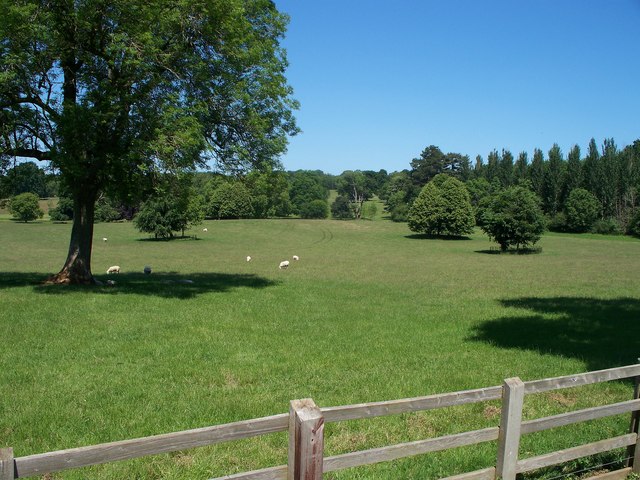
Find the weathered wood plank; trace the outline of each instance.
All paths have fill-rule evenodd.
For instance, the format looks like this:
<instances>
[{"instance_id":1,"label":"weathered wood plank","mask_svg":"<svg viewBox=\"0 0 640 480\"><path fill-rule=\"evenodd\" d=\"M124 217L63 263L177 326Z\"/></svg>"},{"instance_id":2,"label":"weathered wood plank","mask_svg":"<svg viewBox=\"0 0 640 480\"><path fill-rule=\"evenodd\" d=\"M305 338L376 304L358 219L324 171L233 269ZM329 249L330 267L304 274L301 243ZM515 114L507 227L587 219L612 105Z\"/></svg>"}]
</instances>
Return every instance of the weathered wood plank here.
<instances>
[{"instance_id":1,"label":"weathered wood plank","mask_svg":"<svg viewBox=\"0 0 640 480\"><path fill-rule=\"evenodd\" d=\"M0 480L14 480L15 476L13 449L10 446L5 448L0 448Z\"/></svg>"},{"instance_id":2,"label":"weathered wood plank","mask_svg":"<svg viewBox=\"0 0 640 480\"><path fill-rule=\"evenodd\" d=\"M633 412L640 410L640 400L630 400L624 402L585 409L528 421L522 422L522 434L532 433L548 429L585 421L592 420L618 414Z\"/></svg>"},{"instance_id":3,"label":"weathered wood plank","mask_svg":"<svg viewBox=\"0 0 640 480\"><path fill-rule=\"evenodd\" d=\"M321 480L323 471L324 427L324 419L322 413L311 398L290 401L289 429L288 471L287 480Z\"/></svg>"},{"instance_id":4,"label":"weathered wood plank","mask_svg":"<svg viewBox=\"0 0 640 480\"><path fill-rule=\"evenodd\" d=\"M501 398L502 390L500 386L491 387L457 392L396 400L367 403L333 407L321 408L326 422L334 422L405 413L433 409L497 399Z\"/></svg>"},{"instance_id":5,"label":"weathered wood plank","mask_svg":"<svg viewBox=\"0 0 640 480\"><path fill-rule=\"evenodd\" d=\"M98 464L181 450L223 442L247 438L277 432L286 431L288 427L288 413L273 416L221 425L159 435L102 444L21 457L15 459L18 478Z\"/></svg>"},{"instance_id":6,"label":"weathered wood plank","mask_svg":"<svg viewBox=\"0 0 640 480\"><path fill-rule=\"evenodd\" d=\"M640 454L640 438L637 444L628 448L627 453L628 459L626 465L628 467L633 467L633 471L636 473L640 472L640 459L636 459ZM640 433L639 425L640 419L640 414L638 411L634 411L631 415L629 433ZM633 399L637 399L640 398L640 377L636 376L634 380L634 388Z\"/></svg>"},{"instance_id":7,"label":"weathered wood plank","mask_svg":"<svg viewBox=\"0 0 640 480\"><path fill-rule=\"evenodd\" d=\"M640 375L640 364L590 372L582 374L565 376L525 382L525 394L538 393L553 390L578 386L632 377Z\"/></svg>"},{"instance_id":8,"label":"weathered wood plank","mask_svg":"<svg viewBox=\"0 0 640 480\"><path fill-rule=\"evenodd\" d=\"M521 431L522 415L524 396L524 384L518 377L504 380L503 393L503 398L499 434L496 470L496 476L505 480L515 480Z\"/></svg>"},{"instance_id":9,"label":"weathered wood plank","mask_svg":"<svg viewBox=\"0 0 640 480\"><path fill-rule=\"evenodd\" d=\"M287 480L287 473L288 469L286 465L273 467L264 469L234 474L222 477L217 477L211 480Z\"/></svg>"},{"instance_id":10,"label":"weathered wood plank","mask_svg":"<svg viewBox=\"0 0 640 480\"><path fill-rule=\"evenodd\" d=\"M372 464L425 453L432 452L494 440L498 439L498 427L490 428L424 440L361 451L330 457L324 458L324 472L334 471L357 466Z\"/></svg>"},{"instance_id":11,"label":"weathered wood plank","mask_svg":"<svg viewBox=\"0 0 640 480\"><path fill-rule=\"evenodd\" d=\"M492 467L484 469L453 476L447 477L440 480L494 480L496 471L495 467Z\"/></svg>"},{"instance_id":12,"label":"weathered wood plank","mask_svg":"<svg viewBox=\"0 0 640 480\"><path fill-rule=\"evenodd\" d=\"M589 477L588 476L589 480L623 480L627 478L627 477L633 470L629 467L622 469L597 475L598 476Z\"/></svg>"},{"instance_id":13,"label":"weathered wood plank","mask_svg":"<svg viewBox=\"0 0 640 480\"><path fill-rule=\"evenodd\" d=\"M552 465L558 464L584 457L631 445L636 442L637 435L634 433L617 437L559 451L518 461L517 468L517 473L522 473Z\"/></svg>"},{"instance_id":14,"label":"weathered wood plank","mask_svg":"<svg viewBox=\"0 0 640 480\"><path fill-rule=\"evenodd\" d=\"M636 441L634 446L633 447L633 458L632 469L634 473L639 473L640 471L640 435L639 437L637 433L633 433L636 435Z\"/></svg>"}]
</instances>

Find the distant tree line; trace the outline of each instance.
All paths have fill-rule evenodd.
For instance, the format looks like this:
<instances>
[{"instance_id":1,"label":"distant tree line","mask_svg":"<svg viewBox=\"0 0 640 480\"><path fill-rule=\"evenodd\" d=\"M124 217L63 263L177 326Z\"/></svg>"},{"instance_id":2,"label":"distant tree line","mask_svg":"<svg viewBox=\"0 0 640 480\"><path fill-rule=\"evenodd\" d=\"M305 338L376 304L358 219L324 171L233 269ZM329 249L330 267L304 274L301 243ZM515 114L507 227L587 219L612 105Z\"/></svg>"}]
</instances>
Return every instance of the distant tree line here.
<instances>
[{"instance_id":1,"label":"distant tree line","mask_svg":"<svg viewBox=\"0 0 640 480\"><path fill-rule=\"evenodd\" d=\"M547 153L535 148L531 157L525 152L514 155L507 149L490 151L485 162L479 154L472 163L468 156L457 153L444 153L435 145L428 146L410 162L410 168L397 172L348 170L339 175L331 175L318 170L283 171L279 170L253 171L241 177L209 172L193 172L177 177L159 175L149 184L147 192L127 201L101 193L96 204L96 220L101 221L130 220L137 216L136 223L141 230L162 238L169 237L205 219L226 219L283 217L356 219L375 216L375 205L367 201L376 196L384 202L388 219L417 225L437 221L425 210L411 218L411 209L425 186L441 174L460 180L466 189L476 225L482 226L487 206L495 203L496 195L516 185L533 193L546 218L545 225L556 231L640 234L640 139L620 150L612 139L605 139L600 148L592 138L585 155L575 146L565 155L556 143ZM41 197L59 196L58 206L50 211L50 218L59 221L69 220L73 214L72 202L53 173L47 173L32 162L24 162L7 169L0 176L0 198L9 198L29 191ZM460 190L441 179L441 186L425 195L419 205L443 202L440 190ZM459 220L468 233L468 215L466 209Z\"/></svg>"},{"instance_id":2,"label":"distant tree line","mask_svg":"<svg viewBox=\"0 0 640 480\"><path fill-rule=\"evenodd\" d=\"M309 171L255 170L241 177L209 172L192 172L179 175L156 175L143 191L124 199L101 191L96 202L95 219L99 222L133 220L139 229L158 238L169 238L207 219L220 219L267 218L296 216L309 219L333 217L338 219L361 218L376 212L364 208L364 203L380 191L388 177L387 171L347 171L340 175L327 174L319 170ZM73 201L55 174L47 174L33 162L24 162L7 169L0 177L1 198L9 199L27 191L41 198L58 195L57 207L48 210L52 221L68 221L73 219ZM337 197L329 204L330 191L337 191Z\"/></svg>"},{"instance_id":3,"label":"distant tree line","mask_svg":"<svg viewBox=\"0 0 640 480\"><path fill-rule=\"evenodd\" d=\"M520 152L516 158L508 149L490 151L486 163L481 156L477 156L473 165L468 157L455 153L444 153L436 146L432 145L424 149L420 156L411 161L411 169L392 173L381 195L392 221L408 221L411 207L418 197L423 187L440 174L446 174L463 182L469 193L477 224L481 226L483 210L497 194L513 186L519 186L534 193L545 216L549 229L559 231L638 234L640 219L640 139L622 149L617 148L614 139L605 139L599 150L595 140L591 138L586 155L582 155L579 146L574 146L565 157L559 146L555 143L545 156L542 150L535 148L531 160L526 152Z\"/></svg>"}]
</instances>

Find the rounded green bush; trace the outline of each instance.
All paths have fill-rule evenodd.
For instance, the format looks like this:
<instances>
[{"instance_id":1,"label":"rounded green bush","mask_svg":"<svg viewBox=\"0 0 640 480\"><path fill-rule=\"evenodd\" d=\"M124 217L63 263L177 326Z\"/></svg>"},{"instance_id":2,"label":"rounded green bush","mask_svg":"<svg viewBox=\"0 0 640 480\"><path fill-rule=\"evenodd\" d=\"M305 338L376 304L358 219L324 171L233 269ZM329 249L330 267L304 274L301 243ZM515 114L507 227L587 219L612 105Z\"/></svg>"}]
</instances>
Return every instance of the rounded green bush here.
<instances>
[{"instance_id":1,"label":"rounded green bush","mask_svg":"<svg viewBox=\"0 0 640 480\"><path fill-rule=\"evenodd\" d=\"M475 223L474 211L470 201L469 193L462 182L446 174L439 174L434 177L422 190L410 208L408 219L409 227L412 231L431 235L460 236L472 233Z\"/></svg>"}]
</instances>

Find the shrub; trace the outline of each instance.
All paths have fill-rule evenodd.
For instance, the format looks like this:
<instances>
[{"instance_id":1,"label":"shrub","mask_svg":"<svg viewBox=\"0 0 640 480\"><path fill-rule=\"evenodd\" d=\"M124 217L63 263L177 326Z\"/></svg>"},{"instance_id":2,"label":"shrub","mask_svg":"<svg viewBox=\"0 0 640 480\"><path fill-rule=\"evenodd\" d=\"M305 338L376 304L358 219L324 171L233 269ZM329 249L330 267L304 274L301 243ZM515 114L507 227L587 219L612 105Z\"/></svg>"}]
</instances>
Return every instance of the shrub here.
<instances>
[{"instance_id":1,"label":"shrub","mask_svg":"<svg viewBox=\"0 0 640 480\"><path fill-rule=\"evenodd\" d=\"M591 193L584 189L578 188L571 191L565 205L567 227L570 231L577 232L585 232L589 231L599 216L601 211L601 205L597 198Z\"/></svg>"},{"instance_id":2,"label":"shrub","mask_svg":"<svg viewBox=\"0 0 640 480\"><path fill-rule=\"evenodd\" d=\"M548 220L548 230L556 232L565 232L568 230L567 221L567 216L563 212L559 212L554 215Z\"/></svg>"},{"instance_id":3,"label":"shrub","mask_svg":"<svg viewBox=\"0 0 640 480\"><path fill-rule=\"evenodd\" d=\"M27 193L22 193L12 198L9 203L9 210L14 218L21 221L26 222L38 219L43 217L44 213L39 206L39 200L38 196L32 193L26 192Z\"/></svg>"},{"instance_id":4,"label":"shrub","mask_svg":"<svg viewBox=\"0 0 640 480\"><path fill-rule=\"evenodd\" d=\"M410 209L409 205L403 203L401 204L397 204L390 212L390 217L392 221L397 222L408 222L409 210Z\"/></svg>"},{"instance_id":5,"label":"shrub","mask_svg":"<svg viewBox=\"0 0 640 480\"><path fill-rule=\"evenodd\" d=\"M328 217L329 213L328 201L316 199L304 204L300 208L300 217L307 219L324 219Z\"/></svg>"},{"instance_id":6,"label":"shrub","mask_svg":"<svg viewBox=\"0 0 640 480\"><path fill-rule=\"evenodd\" d=\"M346 196L339 195L335 200L331 206L331 211L333 218L340 219L351 219L355 218L355 214L352 207L351 203Z\"/></svg>"},{"instance_id":7,"label":"shrub","mask_svg":"<svg viewBox=\"0 0 640 480\"><path fill-rule=\"evenodd\" d=\"M537 243L545 229L546 221L540 206L540 200L538 196L526 188L518 186L513 186L491 197L486 207L482 213L482 230L492 239L500 244L501 250L506 251L510 246L515 245L517 249Z\"/></svg>"},{"instance_id":8,"label":"shrub","mask_svg":"<svg viewBox=\"0 0 640 480\"><path fill-rule=\"evenodd\" d=\"M102 198L96 202L95 211L95 222L112 222L120 219L121 215L117 208L106 198Z\"/></svg>"},{"instance_id":9,"label":"shrub","mask_svg":"<svg viewBox=\"0 0 640 480\"><path fill-rule=\"evenodd\" d=\"M640 238L640 208L638 208L632 216L630 221L627 227L627 234Z\"/></svg>"},{"instance_id":10,"label":"shrub","mask_svg":"<svg viewBox=\"0 0 640 480\"><path fill-rule=\"evenodd\" d=\"M246 186L240 182L222 183L214 192L211 199L208 210L208 215L214 218L221 219L228 219L251 218L254 214L251 195Z\"/></svg>"},{"instance_id":11,"label":"shrub","mask_svg":"<svg viewBox=\"0 0 640 480\"><path fill-rule=\"evenodd\" d=\"M73 217L73 199L66 197L61 197L58 199L58 203L55 208L49 210L49 216L52 221L57 222L62 222L71 220Z\"/></svg>"},{"instance_id":12,"label":"shrub","mask_svg":"<svg viewBox=\"0 0 640 480\"><path fill-rule=\"evenodd\" d=\"M445 174L438 174L423 188L411 207L408 219L410 229L415 232L433 235L448 235L459 236L472 233L475 223L474 212L470 202L469 194L462 182Z\"/></svg>"},{"instance_id":13,"label":"shrub","mask_svg":"<svg viewBox=\"0 0 640 480\"><path fill-rule=\"evenodd\" d=\"M204 201L202 197L191 192L190 196L173 196L168 194L152 197L146 200L133 220L139 231L152 234L157 238L173 238L173 232L181 231L183 235L186 228L201 223L204 218Z\"/></svg>"},{"instance_id":14,"label":"shrub","mask_svg":"<svg viewBox=\"0 0 640 480\"><path fill-rule=\"evenodd\" d=\"M622 234L622 230L620 226L617 221L613 218L608 218L606 219L601 219L596 221L593 226L591 231L596 234L613 235L618 235Z\"/></svg>"},{"instance_id":15,"label":"shrub","mask_svg":"<svg viewBox=\"0 0 640 480\"><path fill-rule=\"evenodd\" d=\"M176 225L177 213L174 207L168 199L162 198L150 198L143 203L139 211L134 218L133 221L139 231L152 234L157 238L168 238L173 237L173 232L181 229L180 225Z\"/></svg>"}]
</instances>

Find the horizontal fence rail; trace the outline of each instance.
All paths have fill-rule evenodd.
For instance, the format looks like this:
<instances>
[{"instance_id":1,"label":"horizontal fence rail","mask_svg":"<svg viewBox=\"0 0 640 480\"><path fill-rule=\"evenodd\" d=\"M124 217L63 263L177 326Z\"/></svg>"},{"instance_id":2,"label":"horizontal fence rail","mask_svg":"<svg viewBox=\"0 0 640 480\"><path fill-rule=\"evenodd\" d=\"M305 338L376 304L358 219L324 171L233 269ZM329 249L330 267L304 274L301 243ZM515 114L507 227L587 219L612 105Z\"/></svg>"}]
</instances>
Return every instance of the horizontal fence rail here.
<instances>
[{"instance_id":1,"label":"horizontal fence rail","mask_svg":"<svg viewBox=\"0 0 640 480\"><path fill-rule=\"evenodd\" d=\"M254 437L289 430L289 463L284 465L230 475L220 478L240 480L320 479L324 473L485 442L497 441L496 466L449 477L445 480L486 480L500 478L511 480L518 474L627 446L632 460L627 468L593 477L604 480L618 480L632 472L640 473L640 453L638 431L638 417L640 410L640 364L548 379L523 382L516 378L505 380L504 385L463 391L396 400L320 408L310 399L291 401L290 413L183 431L14 458L13 448L0 448L0 480L10 480L99 464L176 451ZM325 423L363 419L443 408L486 401L502 399L502 412L499 426L355 452L323 458L323 427ZM636 378L634 399L522 422L522 406L525 395L622 379ZM610 416L630 413L632 417L630 433L584 445L525 459L518 459L519 440L522 435Z\"/></svg>"},{"instance_id":2,"label":"horizontal fence rail","mask_svg":"<svg viewBox=\"0 0 640 480\"><path fill-rule=\"evenodd\" d=\"M240 439L244 439L266 434L284 431L288 429L289 414L282 414L273 416L221 425L129 440L121 441L27 456L15 459L17 478L55 472L64 470L129 459L162 453L166 453Z\"/></svg>"}]
</instances>

